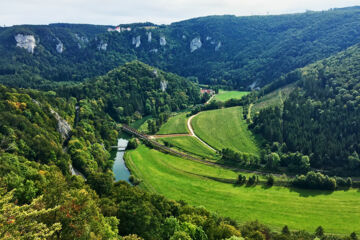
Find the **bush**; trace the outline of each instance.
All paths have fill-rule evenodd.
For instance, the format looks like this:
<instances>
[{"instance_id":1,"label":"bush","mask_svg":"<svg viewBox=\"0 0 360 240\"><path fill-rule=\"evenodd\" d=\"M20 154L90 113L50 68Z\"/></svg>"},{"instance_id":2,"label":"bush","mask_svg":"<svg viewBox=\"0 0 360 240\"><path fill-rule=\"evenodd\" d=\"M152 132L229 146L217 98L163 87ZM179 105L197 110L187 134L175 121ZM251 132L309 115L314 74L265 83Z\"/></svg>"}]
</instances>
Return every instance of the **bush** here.
<instances>
[{"instance_id":1,"label":"bush","mask_svg":"<svg viewBox=\"0 0 360 240\"><path fill-rule=\"evenodd\" d=\"M296 178L292 181L292 185L296 187L310 189L331 190L333 190L332 191L336 189L336 181L335 179L325 175L311 171L305 175L296 176Z\"/></svg>"},{"instance_id":2,"label":"bush","mask_svg":"<svg viewBox=\"0 0 360 240\"><path fill-rule=\"evenodd\" d=\"M240 175L239 173L238 178L236 183L240 185L245 183L246 181L246 176L245 176L241 174Z\"/></svg>"},{"instance_id":3,"label":"bush","mask_svg":"<svg viewBox=\"0 0 360 240\"><path fill-rule=\"evenodd\" d=\"M267 185L269 186L273 186L274 182L274 178L273 175L269 175L267 179Z\"/></svg>"},{"instance_id":4,"label":"bush","mask_svg":"<svg viewBox=\"0 0 360 240\"><path fill-rule=\"evenodd\" d=\"M136 138L131 138L133 139L130 139L127 146L127 150L136 149L138 146L138 142Z\"/></svg>"}]
</instances>

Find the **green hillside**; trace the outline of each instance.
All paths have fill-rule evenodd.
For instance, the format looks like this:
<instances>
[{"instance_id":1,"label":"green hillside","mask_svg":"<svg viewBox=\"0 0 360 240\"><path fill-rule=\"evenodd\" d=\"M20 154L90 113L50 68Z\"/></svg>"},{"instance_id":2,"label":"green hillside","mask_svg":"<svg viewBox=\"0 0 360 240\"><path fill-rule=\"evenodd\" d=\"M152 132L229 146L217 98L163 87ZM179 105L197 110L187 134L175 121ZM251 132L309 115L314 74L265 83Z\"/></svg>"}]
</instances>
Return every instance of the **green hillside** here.
<instances>
[{"instance_id":1,"label":"green hillside","mask_svg":"<svg viewBox=\"0 0 360 240\"><path fill-rule=\"evenodd\" d=\"M64 82L81 81L86 78L102 75L122 64L136 59L160 68L186 77L191 76L197 77L201 83L226 85L244 89L251 85L262 86L295 69L328 57L359 42L360 22L359 7L335 9L327 11L265 16L236 17L231 15L202 17L160 26L149 23L125 25L121 27L130 27L132 31L114 32L107 32L107 26L81 25L77 24L23 25L3 28L0 34L0 82L9 85L48 89L54 85L61 86ZM31 53L16 46L15 38L18 34L34 37L36 46ZM201 48L191 47L191 41L201 41ZM57 50L58 44L62 44L62 51ZM164 44L160 46L160 38L165 40ZM148 41L148 31L153 35ZM21 76L27 76L25 81Z\"/></svg>"},{"instance_id":2,"label":"green hillside","mask_svg":"<svg viewBox=\"0 0 360 240\"><path fill-rule=\"evenodd\" d=\"M227 108L202 112L192 120L192 125L196 135L211 146L220 151L225 148L229 148L235 151L237 151L259 155L259 143L257 139L247 128L246 122L243 118L242 107L234 107L232 108Z\"/></svg>"},{"instance_id":3,"label":"green hillside","mask_svg":"<svg viewBox=\"0 0 360 240\"><path fill-rule=\"evenodd\" d=\"M360 161L358 155L360 151L360 131L357 130L360 123L359 95L360 61L360 47L356 45L336 55L286 75L280 82L287 83L296 82L296 87L284 102L283 112L270 108L262 110L258 116L254 119L254 123L251 127L257 132L262 133L265 138L271 142L285 143L287 151L294 152L299 151L304 154L310 156L311 167L326 169L335 174L348 175L349 173L359 175ZM278 151L282 155L286 155Z\"/></svg>"}]
</instances>

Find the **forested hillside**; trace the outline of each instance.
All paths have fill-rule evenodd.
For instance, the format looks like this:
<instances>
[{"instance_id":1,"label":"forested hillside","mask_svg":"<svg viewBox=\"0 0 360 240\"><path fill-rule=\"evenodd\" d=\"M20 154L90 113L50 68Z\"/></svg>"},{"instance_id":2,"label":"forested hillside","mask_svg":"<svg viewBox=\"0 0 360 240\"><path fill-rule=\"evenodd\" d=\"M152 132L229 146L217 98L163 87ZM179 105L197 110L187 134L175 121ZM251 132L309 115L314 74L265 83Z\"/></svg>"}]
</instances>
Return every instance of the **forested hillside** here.
<instances>
[{"instance_id":1,"label":"forested hillside","mask_svg":"<svg viewBox=\"0 0 360 240\"><path fill-rule=\"evenodd\" d=\"M214 16L192 19L167 25L156 26L150 23L121 25L119 31L107 31L107 26L56 24L45 26L30 26L26 25L2 28L0 32L0 82L13 86L18 86L50 88L55 82L59 85L65 81L81 81L85 78L102 75L114 68L131 60L138 59L146 63L183 76L195 76L203 83L221 84L239 88L262 86L295 69L337 53L359 42L360 24L360 8L354 7L326 11L274 16L256 16L246 17L224 16Z\"/></svg>"},{"instance_id":2,"label":"forested hillside","mask_svg":"<svg viewBox=\"0 0 360 240\"><path fill-rule=\"evenodd\" d=\"M280 81L284 83L297 82L296 88L284 103L283 111L273 108L262 110L259 115L255 117L253 127L256 132L260 132L271 142L283 143L282 149L286 149L291 152L298 151L310 157L311 167L318 168L331 169L334 173L347 175L345 173L360 174L360 160L358 154L360 150L360 97L359 93L360 87L360 46L356 45L334 56L290 73ZM285 159L283 164L287 164Z\"/></svg>"},{"instance_id":3,"label":"forested hillside","mask_svg":"<svg viewBox=\"0 0 360 240\"><path fill-rule=\"evenodd\" d=\"M195 84L175 74L165 72L147 65L138 61L133 61L111 71L107 74L70 87L65 87L58 90L61 95L68 97L75 97L78 99L92 99L101 100L104 106L106 112L110 114L115 120L128 123L134 119L139 119L145 115L152 115L155 117L164 112L175 112L200 102L200 90Z\"/></svg>"}]
</instances>

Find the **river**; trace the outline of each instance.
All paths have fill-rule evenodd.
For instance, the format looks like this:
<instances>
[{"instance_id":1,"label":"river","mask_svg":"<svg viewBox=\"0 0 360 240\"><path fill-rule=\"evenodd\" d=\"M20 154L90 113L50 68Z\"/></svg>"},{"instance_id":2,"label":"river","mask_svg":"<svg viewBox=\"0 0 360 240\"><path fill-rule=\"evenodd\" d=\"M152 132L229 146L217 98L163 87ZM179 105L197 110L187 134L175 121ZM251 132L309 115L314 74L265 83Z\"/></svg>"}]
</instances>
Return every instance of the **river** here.
<instances>
[{"instance_id":1,"label":"river","mask_svg":"<svg viewBox=\"0 0 360 240\"><path fill-rule=\"evenodd\" d=\"M129 182L130 172L128 169L125 164L124 158L125 150L127 146L128 142L128 140L121 138L119 139L118 140L118 148L115 159L113 167L113 171L115 176L115 180L117 181L121 180Z\"/></svg>"}]
</instances>

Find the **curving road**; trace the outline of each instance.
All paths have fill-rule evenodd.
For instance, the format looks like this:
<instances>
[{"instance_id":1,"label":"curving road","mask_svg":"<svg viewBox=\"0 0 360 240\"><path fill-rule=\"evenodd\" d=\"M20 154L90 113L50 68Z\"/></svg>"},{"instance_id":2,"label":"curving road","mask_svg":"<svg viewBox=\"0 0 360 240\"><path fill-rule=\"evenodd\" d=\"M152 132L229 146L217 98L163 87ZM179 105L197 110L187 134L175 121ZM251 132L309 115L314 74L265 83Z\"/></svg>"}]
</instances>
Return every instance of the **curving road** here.
<instances>
[{"instance_id":1,"label":"curving road","mask_svg":"<svg viewBox=\"0 0 360 240\"><path fill-rule=\"evenodd\" d=\"M190 136L192 136L196 138L207 147L213 151L217 152L217 150L212 147L205 142L196 135L193 129L191 124L191 120L199 114L198 112L197 114L193 115L189 118L187 122L187 126L190 132Z\"/></svg>"}]
</instances>

